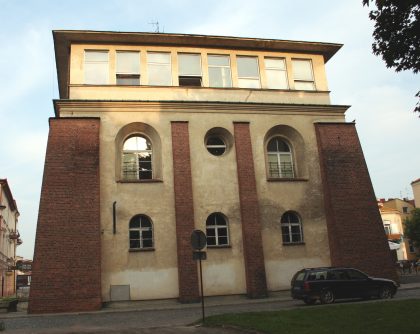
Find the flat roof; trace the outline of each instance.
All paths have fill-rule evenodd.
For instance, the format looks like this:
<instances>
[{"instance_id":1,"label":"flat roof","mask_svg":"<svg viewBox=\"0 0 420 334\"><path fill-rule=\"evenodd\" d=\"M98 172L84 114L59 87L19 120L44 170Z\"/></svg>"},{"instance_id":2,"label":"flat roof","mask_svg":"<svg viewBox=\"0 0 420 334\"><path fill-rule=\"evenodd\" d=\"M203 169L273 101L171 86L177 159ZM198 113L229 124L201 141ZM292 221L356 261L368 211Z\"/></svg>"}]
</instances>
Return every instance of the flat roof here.
<instances>
[{"instance_id":1,"label":"flat roof","mask_svg":"<svg viewBox=\"0 0 420 334\"><path fill-rule=\"evenodd\" d=\"M259 50L285 52L292 52L322 55L326 63L342 46L342 44L332 43L268 39L237 37L185 34L159 33L132 32L92 31L88 30L53 30L53 34L57 72L59 87L60 98L68 98L68 93L70 44L112 44L153 45L195 47L225 49L252 50Z\"/></svg>"}]
</instances>

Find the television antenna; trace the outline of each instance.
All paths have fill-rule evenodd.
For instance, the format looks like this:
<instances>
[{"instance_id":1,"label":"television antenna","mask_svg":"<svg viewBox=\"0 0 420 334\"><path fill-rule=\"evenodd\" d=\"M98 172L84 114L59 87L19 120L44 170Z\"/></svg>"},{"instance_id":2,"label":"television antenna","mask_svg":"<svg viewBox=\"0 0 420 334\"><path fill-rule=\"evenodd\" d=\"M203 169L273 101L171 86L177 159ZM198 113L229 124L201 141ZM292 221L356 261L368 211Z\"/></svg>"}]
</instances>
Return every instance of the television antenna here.
<instances>
[{"instance_id":1,"label":"television antenna","mask_svg":"<svg viewBox=\"0 0 420 334\"><path fill-rule=\"evenodd\" d=\"M155 27L155 31L153 32L157 33L160 33L159 24L159 22L157 21L155 22L151 21L153 22L149 22L149 24L154 26Z\"/></svg>"}]
</instances>

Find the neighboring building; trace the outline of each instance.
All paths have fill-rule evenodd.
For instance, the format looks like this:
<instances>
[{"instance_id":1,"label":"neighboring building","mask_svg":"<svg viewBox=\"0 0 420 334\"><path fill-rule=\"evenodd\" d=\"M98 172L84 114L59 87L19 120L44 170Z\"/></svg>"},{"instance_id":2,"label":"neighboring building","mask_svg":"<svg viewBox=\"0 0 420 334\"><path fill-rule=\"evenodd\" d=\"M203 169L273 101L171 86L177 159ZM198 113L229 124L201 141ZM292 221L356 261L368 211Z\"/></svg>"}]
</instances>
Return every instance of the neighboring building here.
<instances>
[{"instance_id":1,"label":"neighboring building","mask_svg":"<svg viewBox=\"0 0 420 334\"><path fill-rule=\"evenodd\" d=\"M384 229L389 241L398 243L401 247L397 251L397 256L398 260L416 260L418 251L410 240L404 237L404 223L406 219L410 217L411 212L414 208L413 201L405 198L401 199L396 198L386 200L382 199L379 201L380 211L384 226Z\"/></svg>"},{"instance_id":2,"label":"neighboring building","mask_svg":"<svg viewBox=\"0 0 420 334\"><path fill-rule=\"evenodd\" d=\"M8 183L7 179L0 179L0 297L14 295L16 290L15 281L15 274L16 247L22 243L17 227L19 212Z\"/></svg>"},{"instance_id":3,"label":"neighboring building","mask_svg":"<svg viewBox=\"0 0 420 334\"><path fill-rule=\"evenodd\" d=\"M25 299L29 297L29 292L31 281L32 264L32 260L23 259L23 257L17 256L16 261L16 282L17 296L21 299Z\"/></svg>"},{"instance_id":4,"label":"neighboring building","mask_svg":"<svg viewBox=\"0 0 420 334\"><path fill-rule=\"evenodd\" d=\"M412 188L414 197L415 205L416 208L420 208L420 178L412 182L411 183Z\"/></svg>"},{"instance_id":5,"label":"neighboring building","mask_svg":"<svg viewBox=\"0 0 420 334\"><path fill-rule=\"evenodd\" d=\"M266 297L268 291L288 289L293 274L303 267L341 265L357 267L373 275L397 278L367 168L354 123L346 123L344 115L349 106L331 105L324 64L341 48L340 44L196 35L78 31L53 31L60 98L54 101L55 117L51 118L38 222L29 305L29 312L34 313L99 309L105 301L178 298L180 302L193 302L199 299L197 264L193 261L190 240L194 228L207 233L207 260L203 262L204 290L206 295L246 294L252 298Z\"/></svg>"}]
</instances>

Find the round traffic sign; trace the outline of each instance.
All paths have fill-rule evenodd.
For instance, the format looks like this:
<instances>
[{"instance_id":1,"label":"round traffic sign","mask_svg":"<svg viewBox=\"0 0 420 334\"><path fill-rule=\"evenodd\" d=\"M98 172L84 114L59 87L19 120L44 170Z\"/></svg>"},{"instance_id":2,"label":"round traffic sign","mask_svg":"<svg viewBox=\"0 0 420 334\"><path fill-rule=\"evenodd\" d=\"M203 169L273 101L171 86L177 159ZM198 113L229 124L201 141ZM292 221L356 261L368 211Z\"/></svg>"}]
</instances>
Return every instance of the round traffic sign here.
<instances>
[{"instance_id":1,"label":"round traffic sign","mask_svg":"<svg viewBox=\"0 0 420 334\"><path fill-rule=\"evenodd\" d=\"M207 239L205 234L203 231L199 230L194 230L191 235L191 244L193 249L196 250L201 250L206 247L207 243Z\"/></svg>"}]
</instances>

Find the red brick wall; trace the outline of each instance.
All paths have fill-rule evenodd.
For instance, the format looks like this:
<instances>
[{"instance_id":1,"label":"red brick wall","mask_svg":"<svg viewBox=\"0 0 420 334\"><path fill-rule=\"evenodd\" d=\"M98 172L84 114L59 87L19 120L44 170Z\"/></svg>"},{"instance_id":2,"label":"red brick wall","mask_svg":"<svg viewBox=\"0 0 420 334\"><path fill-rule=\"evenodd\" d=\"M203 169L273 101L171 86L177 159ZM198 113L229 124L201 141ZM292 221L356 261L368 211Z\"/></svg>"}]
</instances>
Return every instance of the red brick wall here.
<instances>
[{"instance_id":1,"label":"red brick wall","mask_svg":"<svg viewBox=\"0 0 420 334\"><path fill-rule=\"evenodd\" d=\"M60 118L51 120L46 155L38 220L28 313L42 313L96 310L101 308L101 279L100 222L99 163L99 136L100 118Z\"/></svg>"},{"instance_id":2,"label":"red brick wall","mask_svg":"<svg viewBox=\"0 0 420 334\"><path fill-rule=\"evenodd\" d=\"M345 266L354 267L366 272L371 275L397 279L396 274L390 252L369 174L354 123L319 123L315 125L319 153L329 240L332 266Z\"/></svg>"},{"instance_id":3,"label":"red brick wall","mask_svg":"<svg viewBox=\"0 0 420 334\"><path fill-rule=\"evenodd\" d=\"M172 136L173 161L174 179L175 206L176 222L177 246L178 265L179 293L179 301L186 303L199 301L198 277L196 261L192 260L192 248L190 243L192 231L195 229L194 218L192 183L188 123L189 122L171 122Z\"/></svg>"},{"instance_id":4,"label":"red brick wall","mask_svg":"<svg viewBox=\"0 0 420 334\"><path fill-rule=\"evenodd\" d=\"M267 296L267 290L263 251L262 244L261 227L257 194L251 139L250 134L249 123L239 122L234 122L234 130L238 177L241 217L246 277L247 293L250 298L259 298Z\"/></svg>"}]
</instances>

